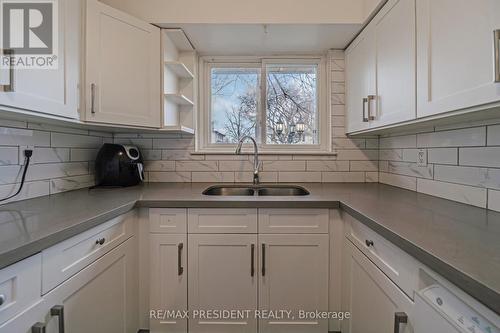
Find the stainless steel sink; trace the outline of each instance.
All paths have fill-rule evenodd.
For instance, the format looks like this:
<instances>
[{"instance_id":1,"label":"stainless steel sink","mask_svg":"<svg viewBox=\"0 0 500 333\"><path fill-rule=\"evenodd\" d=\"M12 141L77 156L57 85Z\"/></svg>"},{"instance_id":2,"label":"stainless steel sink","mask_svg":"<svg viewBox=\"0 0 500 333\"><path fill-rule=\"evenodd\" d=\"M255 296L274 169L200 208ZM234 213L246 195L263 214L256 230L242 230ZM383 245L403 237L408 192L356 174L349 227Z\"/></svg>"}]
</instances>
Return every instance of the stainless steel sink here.
<instances>
[{"instance_id":1,"label":"stainless steel sink","mask_svg":"<svg viewBox=\"0 0 500 333\"><path fill-rule=\"evenodd\" d=\"M302 196L309 195L309 191L308 191L304 188L297 186L273 186L271 187L263 187L258 189L257 191L259 196Z\"/></svg>"},{"instance_id":2,"label":"stainless steel sink","mask_svg":"<svg viewBox=\"0 0 500 333\"><path fill-rule=\"evenodd\" d=\"M254 196L255 194L255 190L251 187L232 186L228 186L224 185L226 186L214 186L210 187L203 191L204 196L205 195L222 196Z\"/></svg>"},{"instance_id":3,"label":"stainless steel sink","mask_svg":"<svg viewBox=\"0 0 500 333\"><path fill-rule=\"evenodd\" d=\"M309 195L309 191L302 187L293 185L224 185L216 185L210 187L203 191L203 195L224 196L302 196Z\"/></svg>"}]
</instances>

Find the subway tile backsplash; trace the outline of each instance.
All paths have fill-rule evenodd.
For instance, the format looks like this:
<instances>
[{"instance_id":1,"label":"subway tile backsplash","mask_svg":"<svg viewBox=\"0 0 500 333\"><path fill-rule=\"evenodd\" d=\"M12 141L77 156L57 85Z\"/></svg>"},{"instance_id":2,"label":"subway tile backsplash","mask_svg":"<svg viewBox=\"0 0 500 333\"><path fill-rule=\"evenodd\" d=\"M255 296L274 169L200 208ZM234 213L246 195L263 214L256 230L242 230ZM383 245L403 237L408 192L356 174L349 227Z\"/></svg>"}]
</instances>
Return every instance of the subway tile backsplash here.
<instances>
[{"instance_id":1,"label":"subway tile backsplash","mask_svg":"<svg viewBox=\"0 0 500 333\"><path fill-rule=\"evenodd\" d=\"M331 83L332 146L339 156L334 156L330 154L320 155L264 155L260 156L262 163L260 177L262 182L374 182L378 180L378 151L379 141L377 137L361 138L347 138L344 131L345 110L344 55L342 51L334 51L330 53ZM194 150L194 137L186 135L158 134L116 134L114 141L118 143L134 144L140 147L146 160L145 167L148 181L155 182L252 182L253 159L252 155L209 155L191 154Z\"/></svg>"},{"instance_id":2,"label":"subway tile backsplash","mask_svg":"<svg viewBox=\"0 0 500 333\"><path fill-rule=\"evenodd\" d=\"M399 135L379 138L381 148L379 158L380 182L480 207L500 211L500 126L489 120L482 125L477 122L471 127L455 125L456 129L437 127L426 132L407 135ZM419 167L413 157L413 152L423 148L427 151L428 163L427 167Z\"/></svg>"},{"instance_id":3,"label":"subway tile backsplash","mask_svg":"<svg viewBox=\"0 0 500 333\"><path fill-rule=\"evenodd\" d=\"M34 147L34 152L30 162L25 185L21 193L9 201L15 201L93 186L95 181L93 173L95 157L100 146L105 142L113 142L112 134L41 124L4 120L0 120L0 198L6 197L16 192L21 179L24 160L23 150L27 147Z\"/></svg>"},{"instance_id":4,"label":"subway tile backsplash","mask_svg":"<svg viewBox=\"0 0 500 333\"><path fill-rule=\"evenodd\" d=\"M331 82L332 146L338 155L262 155L261 182L379 182L476 206L500 211L500 119L454 125L420 128L418 132L400 132L391 136L359 138L348 138L345 134L345 107L344 56L342 51L334 51L330 53ZM26 185L18 200L87 187L94 185L93 164L99 147L105 142L111 142L136 145L140 148L145 160L146 181L153 182L252 182L253 157L248 155L211 155L194 154L194 136L187 135L139 133L131 134L112 134L41 124L2 120L0 124L0 197L7 196L17 189L24 159L22 149L26 146L36 146ZM428 158L426 166L417 166L418 149L426 149Z\"/></svg>"}]
</instances>

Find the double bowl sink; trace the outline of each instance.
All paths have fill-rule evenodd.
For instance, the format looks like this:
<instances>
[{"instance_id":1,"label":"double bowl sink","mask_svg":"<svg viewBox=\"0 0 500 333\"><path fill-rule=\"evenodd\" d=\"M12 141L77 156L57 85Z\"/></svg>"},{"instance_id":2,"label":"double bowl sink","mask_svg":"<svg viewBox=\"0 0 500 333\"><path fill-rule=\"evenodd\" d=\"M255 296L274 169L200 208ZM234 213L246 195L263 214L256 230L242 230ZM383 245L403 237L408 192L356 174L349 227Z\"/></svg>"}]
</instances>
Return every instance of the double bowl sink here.
<instances>
[{"instance_id":1,"label":"double bowl sink","mask_svg":"<svg viewBox=\"0 0 500 333\"><path fill-rule=\"evenodd\" d=\"M216 185L210 187L203 191L203 195L220 196L302 196L309 195L309 191L302 187L293 185Z\"/></svg>"}]
</instances>

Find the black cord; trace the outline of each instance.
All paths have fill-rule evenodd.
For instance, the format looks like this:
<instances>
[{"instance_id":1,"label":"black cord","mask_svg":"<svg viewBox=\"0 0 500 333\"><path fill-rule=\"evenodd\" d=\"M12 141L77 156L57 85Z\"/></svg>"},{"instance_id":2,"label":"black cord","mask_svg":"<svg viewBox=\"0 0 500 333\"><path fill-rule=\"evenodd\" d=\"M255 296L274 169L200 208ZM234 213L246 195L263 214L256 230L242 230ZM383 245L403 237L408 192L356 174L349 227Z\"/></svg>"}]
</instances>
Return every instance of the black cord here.
<instances>
[{"instance_id":1,"label":"black cord","mask_svg":"<svg viewBox=\"0 0 500 333\"><path fill-rule=\"evenodd\" d=\"M2 202L10 199L18 195L21 191L25 182L25 180L30 161L31 155L32 157L33 151L31 150L26 150L24 151L25 157L25 164L23 172L20 186L15 194L14 194L2 199L0 199L0 202Z\"/></svg>"}]
</instances>

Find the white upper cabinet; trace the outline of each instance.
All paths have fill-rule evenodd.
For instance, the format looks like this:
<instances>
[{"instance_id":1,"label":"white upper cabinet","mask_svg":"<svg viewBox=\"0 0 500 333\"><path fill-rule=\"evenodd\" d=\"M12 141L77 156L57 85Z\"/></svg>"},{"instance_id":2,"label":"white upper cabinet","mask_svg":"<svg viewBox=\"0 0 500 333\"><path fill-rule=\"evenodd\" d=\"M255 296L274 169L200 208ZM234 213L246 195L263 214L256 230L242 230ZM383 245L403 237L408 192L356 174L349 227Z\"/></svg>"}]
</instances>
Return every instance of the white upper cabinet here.
<instances>
[{"instance_id":1,"label":"white upper cabinet","mask_svg":"<svg viewBox=\"0 0 500 333\"><path fill-rule=\"evenodd\" d=\"M375 70L373 54L372 52L374 48L373 44L372 31L367 29L361 33L346 51L346 99L347 97L346 128L346 132L352 132L369 129L369 121L367 113L367 107L368 101L367 97L374 88Z\"/></svg>"},{"instance_id":2,"label":"white upper cabinet","mask_svg":"<svg viewBox=\"0 0 500 333\"><path fill-rule=\"evenodd\" d=\"M375 19L373 27L374 31L373 36L375 40L375 53L371 56L375 56L376 76L376 90L373 97L368 96L370 105L370 127L376 127L416 119L416 77L415 70L416 66L415 45L415 0L390 0Z\"/></svg>"},{"instance_id":3,"label":"white upper cabinet","mask_svg":"<svg viewBox=\"0 0 500 333\"><path fill-rule=\"evenodd\" d=\"M54 26L57 31L57 44L56 54L58 63L57 69L39 69L3 68L0 73L0 106L36 112L42 114L77 119L79 106L79 90L81 38L82 17L81 8L82 4L80 0L55 1L58 6L57 11L57 20L53 20Z\"/></svg>"},{"instance_id":4,"label":"white upper cabinet","mask_svg":"<svg viewBox=\"0 0 500 333\"><path fill-rule=\"evenodd\" d=\"M495 59L495 54L499 52L498 47L495 53L495 47L494 31L500 29L500 2L496 0L417 0L417 24L418 102L418 116L422 117L476 106L499 101L500 97L500 83L495 83L495 70L500 71L499 58Z\"/></svg>"},{"instance_id":5,"label":"white upper cabinet","mask_svg":"<svg viewBox=\"0 0 500 333\"><path fill-rule=\"evenodd\" d=\"M414 119L416 115L415 88L415 68L416 64L415 55L415 0L390 0L346 51L346 59L347 127L347 132L354 132Z\"/></svg>"},{"instance_id":6,"label":"white upper cabinet","mask_svg":"<svg viewBox=\"0 0 500 333\"><path fill-rule=\"evenodd\" d=\"M156 27L95 0L87 0L86 35L86 81L85 85L86 97L85 120L91 122L124 125L152 127L160 128L161 110L161 50L160 29Z\"/></svg>"}]
</instances>

